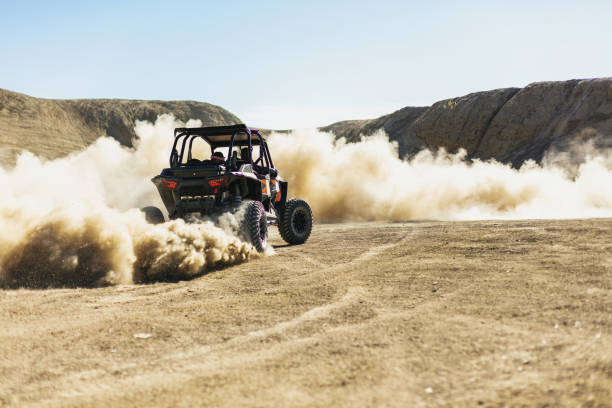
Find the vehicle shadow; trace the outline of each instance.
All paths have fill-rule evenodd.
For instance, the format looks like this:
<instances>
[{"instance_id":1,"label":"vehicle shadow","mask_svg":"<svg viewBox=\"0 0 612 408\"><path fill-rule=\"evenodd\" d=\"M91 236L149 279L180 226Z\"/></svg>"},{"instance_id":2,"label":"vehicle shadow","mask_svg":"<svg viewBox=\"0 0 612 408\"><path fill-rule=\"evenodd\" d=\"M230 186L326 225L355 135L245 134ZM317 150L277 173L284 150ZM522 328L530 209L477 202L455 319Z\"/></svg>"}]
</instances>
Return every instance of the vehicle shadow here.
<instances>
[{"instance_id":1,"label":"vehicle shadow","mask_svg":"<svg viewBox=\"0 0 612 408\"><path fill-rule=\"evenodd\" d=\"M290 244L287 243L283 244L279 244L273 245L271 246L275 249L289 247L292 245Z\"/></svg>"}]
</instances>

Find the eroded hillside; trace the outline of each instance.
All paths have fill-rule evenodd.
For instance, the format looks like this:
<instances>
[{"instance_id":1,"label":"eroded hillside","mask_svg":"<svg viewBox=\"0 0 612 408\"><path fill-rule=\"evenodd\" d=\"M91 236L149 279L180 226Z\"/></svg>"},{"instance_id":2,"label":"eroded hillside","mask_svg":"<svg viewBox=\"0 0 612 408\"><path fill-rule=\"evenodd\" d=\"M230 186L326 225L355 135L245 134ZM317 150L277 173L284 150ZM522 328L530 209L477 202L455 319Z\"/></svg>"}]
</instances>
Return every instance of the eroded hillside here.
<instances>
[{"instance_id":1,"label":"eroded hillside","mask_svg":"<svg viewBox=\"0 0 612 408\"><path fill-rule=\"evenodd\" d=\"M190 119L201 120L204 126L210 126L240 123L240 119L221 107L206 103L191 101L156 101L105 99L55 100L37 98L0 89L0 163L11 164L19 151L26 149L42 157L53 159L88 146L101 136L108 135L118 140L122 145L131 146L135 135L134 128L136 120L146 120L152 122L161 114L172 113L178 119L185 122Z\"/></svg>"},{"instance_id":2,"label":"eroded hillside","mask_svg":"<svg viewBox=\"0 0 612 408\"><path fill-rule=\"evenodd\" d=\"M546 151L553 150L565 151L577 143L592 140L597 148L612 147L612 78L592 79L534 83L522 88L508 88L474 93L437 102L430 107L407 107L378 119L340 122L321 128L356 142L361 134L371 134L380 129L384 129L391 139L398 142L400 156L410 155L424 149L435 150L442 147L450 151L465 148L470 157L510 162L517 166L529 159L540 161Z\"/></svg>"}]
</instances>

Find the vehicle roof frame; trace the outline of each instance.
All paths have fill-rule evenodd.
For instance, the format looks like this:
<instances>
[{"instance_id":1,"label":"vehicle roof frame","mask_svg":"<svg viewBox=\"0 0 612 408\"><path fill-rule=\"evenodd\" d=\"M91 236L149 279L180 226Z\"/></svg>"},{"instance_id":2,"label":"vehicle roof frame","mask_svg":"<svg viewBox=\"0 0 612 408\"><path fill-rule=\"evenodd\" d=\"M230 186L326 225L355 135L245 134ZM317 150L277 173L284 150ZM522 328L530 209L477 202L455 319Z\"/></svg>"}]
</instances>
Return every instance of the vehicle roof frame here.
<instances>
[{"instance_id":1,"label":"vehicle roof frame","mask_svg":"<svg viewBox=\"0 0 612 408\"><path fill-rule=\"evenodd\" d=\"M218 147L229 147L229 152L232 151L234 144L242 146L248 143L236 143L236 136L242 133L246 135L246 140L241 140L238 142L248 142L249 154L252 164L252 157L253 145L260 145L263 149L259 156L263 155L267 167L273 167L272 161L268 151L267 144L259 131L255 129L251 129L243 124L238 125L209 127L191 128L176 128L174 131L174 141L170 157L170 167L180 166L183 161L187 141L189 140L189 150L188 155L190 154L193 142L197 137L201 137L210 145L212 150ZM215 136L222 136L229 137L229 140L214 140L210 138ZM177 143L182 139L180 155L177 150ZM229 165L231 158L231 152L226 160L226 165ZM253 139L253 135L258 136Z\"/></svg>"}]
</instances>

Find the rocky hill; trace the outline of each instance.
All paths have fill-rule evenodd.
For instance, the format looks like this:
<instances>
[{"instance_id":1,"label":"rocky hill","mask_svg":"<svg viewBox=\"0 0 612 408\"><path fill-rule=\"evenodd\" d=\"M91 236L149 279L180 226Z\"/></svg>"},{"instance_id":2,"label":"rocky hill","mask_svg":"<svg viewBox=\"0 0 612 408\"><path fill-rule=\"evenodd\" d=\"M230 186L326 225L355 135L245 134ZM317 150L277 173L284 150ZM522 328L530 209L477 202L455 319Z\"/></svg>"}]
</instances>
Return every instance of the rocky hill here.
<instances>
[{"instance_id":1,"label":"rocky hill","mask_svg":"<svg viewBox=\"0 0 612 408\"><path fill-rule=\"evenodd\" d=\"M376 119L344 121L320 128L353 142L358 141L362 134L369 135L382 128L391 139L398 142L400 156L412 155L424 148L435 149L442 147L452 152L464 147L472 158L493 159L518 165L528 159L540 160L548 149L565 150L576 141L592 139L597 147L612 147L612 78L592 79L534 83L522 88L508 88L474 93L437 102L429 107L407 107ZM129 147L135 135L133 129L136 120L154 121L160 113L173 113L179 120L200 119L205 126L240 123L236 116L218 106L194 101L150 101L99 99L79 100L52 100L35 98L0 89L0 163L10 164L14 159L16 152L24 148L44 157L54 158L88 145L102 135L110 135Z\"/></svg>"},{"instance_id":2,"label":"rocky hill","mask_svg":"<svg viewBox=\"0 0 612 408\"><path fill-rule=\"evenodd\" d=\"M205 126L241 123L237 117L224 109L211 104L192 101L153 101L106 99L56 100L35 98L22 94L0 89L0 163L10 164L19 150L26 149L46 158L55 158L89 145L100 136L110 135L126 146L131 146L134 136L134 126L136 120L154 121L160 113L173 113L179 120L200 119Z\"/></svg>"},{"instance_id":3,"label":"rocky hill","mask_svg":"<svg viewBox=\"0 0 612 408\"><path fill-rule=\"evenodd\" d=\"M424 148L435 149L442 147L454 152L461 147L466 149L470 157L486 159L493 158L518 165L527 159L540 160L545 152L551 148L565 151L575 140L593 139L598 147L612 147L612 78L533 83L523 88L509 88L473 93L465 96L440 101L429 107L407 107L378 119L340 122L321 128L352 141L358 140L360 134L370 135L382 127L392 139L398 142L400 156L410 155Z\"/></svg>"}]
</instances>

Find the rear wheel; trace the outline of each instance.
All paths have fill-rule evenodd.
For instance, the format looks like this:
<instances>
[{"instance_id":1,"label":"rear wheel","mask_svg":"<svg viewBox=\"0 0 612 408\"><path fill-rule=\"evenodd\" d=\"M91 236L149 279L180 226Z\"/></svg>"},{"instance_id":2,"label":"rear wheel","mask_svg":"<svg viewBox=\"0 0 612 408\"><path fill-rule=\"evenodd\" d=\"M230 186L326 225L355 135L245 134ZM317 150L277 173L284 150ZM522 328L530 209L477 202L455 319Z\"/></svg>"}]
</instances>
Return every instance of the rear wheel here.
<instances>
[{"instance_id":1,"label":"rear wheel","mask_svg":"<svg viewBox=\"0 0 612 408\"><path fill-rule=\"evenodd\" d=\"M141 212L143 212L147 221L148 222L152 224L157 224L164 223L165 221L163 214L159 208L152 206L148 206L140 209Z\"/></svg>"},{"instance_id":2,"label":"rear wheel","mask_svg":"<svg viewBox=\"0 0 612 408\"><path fill-rule=\"evenodd\" d=\"M244 221L244 231L247 237L255 248L260 252L264 252L267 247L267 240L268 236L267 225L267 217L262 203L258 201L252 201L247 204Z\"/></svg>"},{"instance_id":3,"label":"rear wheel","mask_svg":"<svg viewBox=\"0 0 612 408\"><path fill-rule=\"evenodd\" d=\"M289 244L302 244L307 240L312 230L313 219L311 210L309 206L304 200L298 199L291 199L286 202L285 208L279 220L279 231L282 238Z\"/></svg>"}]
</instances>

